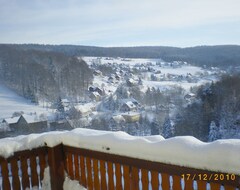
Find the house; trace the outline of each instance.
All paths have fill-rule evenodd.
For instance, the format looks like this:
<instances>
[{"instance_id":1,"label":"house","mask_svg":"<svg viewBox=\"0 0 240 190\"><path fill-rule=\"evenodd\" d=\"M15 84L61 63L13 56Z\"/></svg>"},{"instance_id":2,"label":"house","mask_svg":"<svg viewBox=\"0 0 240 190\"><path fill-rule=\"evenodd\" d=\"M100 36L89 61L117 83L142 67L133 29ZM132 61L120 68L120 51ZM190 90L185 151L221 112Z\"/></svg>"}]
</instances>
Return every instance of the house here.
<instances>
[{"instance_id":1,"label":"house","mask_svg":"<svg viewBox=\"0 0 240 190\"><path fill-rule=\"evenodd\" d=\"M69 117L72 119L84 117L88 117L92 112L91 107L87 104L85 105L80 105L72 106L74 107L70 108L69 113Z\"/></svg>"},{"instance_id":2,"label":"house","mask_svg":"<svg viewBox=\"0 0 240 190\"><path fill-rule=\"evenodd\" d=\"M101 89L98 87L96 87L94 91L99 93L100 97L101 96L104 94L102 89Z\"/></svg>"},{"instance_id":3,"label":"house","mask_svg":"<svg viewBox=\"0 0 240 190\"><path fill-rule=\"evenodd\" d=\"M67 99L62 99L62 103L64 107L69 107L70 105L70 101Z\"/></svg>"},{"instance_id":4,"label":"house","mask_svg":"<svg viewBox=\"0 0 240 190\"><path fill-rule=\"evenodd\" d=\"M189 93L185 95L184 98L186 101L191 101L195 99L196 98L196 94L192 93Z\"/></svg>"},{"instance_id":5,"label":"house","mask_svg":"<svg viewBox=\"0 0 240 190\"><path fill-rule=\"evenodd\" d=\"M3 120L3 122L7 124L12 132L20 133L22 134L35 133L39 133L45 131L47 131L48 123L47 125L47 120L42 120L38 119L36 115L30 115L24 114L19 117L8 118Z\"/></svg>"},{"instance_id":6,"label":"house","mask_svg":"<svg viewBox=\"0 0 240 190\"><path fill-rule=\"evenodd\" d=\"M89 88L89 92L98 92L99 94L99 95L103 96L104 94L104 90L98 87L96 87L90 86Z\"/></svg>"},{"instance_id":7,"label":"house","mask_svg":"<svg viewBox=\"0 0 240 190\"><path fill-rule=\"evenodd\" d=\"M10 129L11 130L15 130L17 127L19 118L21 117L19 116L17 117L15 117L3 119L2 123L3 123L7 124Z\"/></svg>"},{"instance_id":8,"label":"house","mask_svg":"<svg viewBox=\"0 0 240 190\"><path fill-rule=\"evenodd\" d=\"M127 86L131 87L135 85L136 85L137 82L133 79L131 78L127 78L126 82Z\"/></svg>"},{"instance_id":9,"label":"house","mask_svg":"<svg viewBox=\"0 0 240 190\"><path fill-rule=\"evenodd\" d=\"M101 99L101 95L97 92L91 92L89 96L92 100L96 101L100 101Z\"/></svg>"},{"instance_id":10,"label":"house","mask_svg":"<svg viewBox=\"0 0 240 190\"><path fill-rule=\"evenodd\" d=\"M40 133L44 131L47 131L48 126L47 121L48 120L40 120L35 116L37 115L30 115L25 114L21 115L18 121L18 130L20 129L22 131L26 129L27 133Z\"/></svg>"},{"instance_id":11,"label":"house","mask_svg":"<svg viewBox=\"0 0 240 190\"><path fill-rule=\"evenodd\" d=\"M133 111L137 111L138 107L140 106L138 102L138 101L133 98L128 98L130 99L123 99L121 100L122 104L120 108L120 111L125 112Z\"/></svg>"},{"instance_id":12,"label":"house","mask_svg":"<svg viewBox=\"0 0 240 190\"><path fill-rule=\"evenodd\" d=\"M126 122L130 123L137 122L140 120L140 113L138 112L128 112L130 113L126 113L122 114L122 115Z\"/></svg>"},{"instance_id":13,"label":"house","mask_svg":"<svg viewBox=\"0 0 240 190\"><path fill-rule=\"evenodd\" d=\"M102 72L98 70L94 70L93 73L93 75L98 76L102 76Z\"/></svg>"},{"instance_id":14,"label":"house","mask_svg":"<svg viewBox=\"0 0 240 190\"><path fill-rule=\"evenodd\" d=\"M120 75L116 74L115 75L115 79L119 81L121 79Z\"/></svg>"},{"instance_id":15,"label":"house","mask_svg":"<svg viewBox=\"0 0 240 190\"><path fill-rule=\"evenodd\" d=\"M90 86L88 90L90 91L88 92L94 92L95 91L95 87Z\"/></svg>"},{"instance_id":16,"label":"house","mask_svg":"<svg viewBox=\"0 0 240 190\"><path fill-rule=\"evenodd\" d=\"M70 125L70 124L68 120L61 120L63 121L59 121L51 122L50 125L50 129L51 131L60 130L70 130L74 128Z\"/></svg>"},{"instance_id":17,"label":"house","mask_svg":"<svg viewBox=\"0 0 240 190\"><path fill-rule=\"evenodd\" d=\"M68 120L69 123L73 129L76 128L89 128L91 125L91 117L90 119L86 117L81 118Z\"/></svg>"},{"instance_id":18,"label":"house","mask_svg":"<svg viewBox=\"0 0 240 190\"><path fill-rule=\"evenodd\" d=\"M114 81L114 77L112 76L111 75L108 79L109 84L110 83L113 83Z\"/></svg>"},{"instance_id":19,"label":"house","mask_svg":"<svg viewBox=\"0 0 240 190\"><path fill-rule=\"evenodd\" d=\"M123 103L123 104L120 109L120 111L125 112L136 111L137 109L136 105L131 101L130 101Z\"/></svg>"},{"instance_id":20,"label":"house","mask_svg":"<svg viewBox=\"0 0 240 190\"><path fill-rule=\"evenodd\" d=\"M124 117L121 115L115 115L111 117L109 121L109 128L113 131L118 131L123 130L125 121Z\"/></svg>"}]
</instances>

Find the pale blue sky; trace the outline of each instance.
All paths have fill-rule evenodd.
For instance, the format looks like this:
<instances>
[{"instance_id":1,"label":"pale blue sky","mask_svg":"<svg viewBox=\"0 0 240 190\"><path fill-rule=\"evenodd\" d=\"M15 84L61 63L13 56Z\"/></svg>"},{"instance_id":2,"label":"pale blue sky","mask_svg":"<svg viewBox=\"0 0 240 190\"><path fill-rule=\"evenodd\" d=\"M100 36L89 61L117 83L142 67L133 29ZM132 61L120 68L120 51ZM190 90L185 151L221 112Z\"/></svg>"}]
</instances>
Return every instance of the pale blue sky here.
<instances>
[{"instance_id":1,"label":"pale blue sky","mask_svg":"<svg viewBox=\"0 0 240 190\"><path fill-rule=\"evenodd\" d=\"M84 45L107 46L133 46L150 45L171 46L186 47L199 45L240 44L240 0L0 0L0 43L29 43L52 44L69 44Z\"/></svg>"}]
</instances>

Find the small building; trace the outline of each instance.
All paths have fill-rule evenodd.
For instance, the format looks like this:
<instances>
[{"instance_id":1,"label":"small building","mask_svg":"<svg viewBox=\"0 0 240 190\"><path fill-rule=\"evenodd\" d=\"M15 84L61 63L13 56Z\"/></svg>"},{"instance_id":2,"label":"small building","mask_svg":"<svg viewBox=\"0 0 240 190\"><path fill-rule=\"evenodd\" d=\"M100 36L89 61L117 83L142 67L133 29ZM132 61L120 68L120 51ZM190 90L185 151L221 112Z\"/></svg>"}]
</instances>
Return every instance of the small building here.
<instances>
[{"instance_id":1,"label":"small building","mask_svg":"<svg viewBox=\"0 0 240 190\"><path fill-rule=\"evenodd\" d=\"M109 84L110 83L113 83L114 81L114 77L112 76L111 75L108 79Z\"/></svg>"},{"instance_id":2,"label":"small building","mask_svg":"<svg viewBox=\"0 0 240 190\"><path fill-rule=\"evenodd\" d=\"M21 117L19 116L17 117L15 117L3 119L2 123L6 123L8 126L10 130L15 130L17 127L19 118Z\"/></svg>"},{"instance_id":3,"label":"small building","mask_svg":"<svg viewBox=\"0 0 240 190\"><path fill-rule=\"evenodd\" d=\"M93 73L93 75L98 76L102 76L102 72L98 70L94 70Z\"/></svg>"},{"instance_id":4,"label":"small building","mask_svg":"<svg viewBox=\"0 0 240 190\"><path fill-rule=\"evenodd\" d=\"M131 101L127 101L129 102L126 102L121 106L120 111L125 112L136 111L137 109L136 105L132 102Z\"/></svg>"},{"instance_id":5,"label":"small building","mask_svg":"<svg viewBox=\"0 0 240 190\"><path fill-rule=\"evenodd\" d=\"M196 94L192 93L189 93L185 95L184 98L185 100L190 101L194 100L196 98Z\"/></svg>"},{"instance_id":6,"label":"small building","mask_svg":"<svg viewBox=\"0 0 240 190\"><path fill-rule=\"evenodd\" d=\"M60 130L72 130L73 128L70 124L68 120L61 120L63 121L59 121L51 122L50 125L50 129L51 131Z\"/></svg>"},{"instance_id":7,"label":"small building","mask_svg":"<svg viewBox=\"0 0 240 190\"><path fill-rule=\"evenodd\" d=\"M90 106L86 105L75 105L77 106L72 106L74 107L70 108L69 112L69 116L71 119L84 117L88 117L91 113L92 111Z\"/></svg>"},{"instance_id":8,"label":"small building","mask_svg":"<svg viewBox=\"0 0 240 190\"><path fill-rule=\"evenodd\" d=\"M9 118L3 120L3 122L7 124L9 126L10 130L10 131L23 134L36 133L40 133L46 131L47 131L48 123L47 125L47 120L39 120L36 115L30 115L24 114L19 117Z\"/></svg>"},{"instance_id":9,"label":"small building","mask_svg":"<svg viewBox=\"0 0 240 190\"><path fill-rule=\"evenodd\" d=\"M126 122L130 123L137 122L140 120L140 113L138 112L128 112L130 113L126 113L122 114L122 115Z\"/></svg>"},{"instance_id":10,"label":"small building","mask_svg":"<svg viewBox=\"0 0 240 190\"><path fill-rule=\"evenodd\" d=\"M97 87L94 89L94 91L99 93L100 96L104 95L103 94L103 90L101 88Z\"/></svg>"},{"instance_id":11,"label":"small building","mask_svg":"<svg viewBox=\"0 0 240 190\"><path fill-rule=\"evenodd\" d=\"M88 90L90 91L88 92L94 92L95 91L95 87L90 86Z\"/></svg>"},{"instance_id":12,"label":"small building","mask_svg":"<svg viewBox=\"0 0 240 190\"><path fill-rule=\"evenodd\" d=\"M134 79L130 78L129 77L126 81L127 86L131 87L135 85L136 83L136 81Z\"/></svg>"},{"instance_id":13,"label":"small building","mask_svg":"<svg viewBox=\"0 0 240 190\"><path fill-rule=\"evenodd\" d=\"M99 93L100 96L103 96L104 94L104 90L98 87L96 87L90 86L88 90L89 90L90 93L95 92Z\"/></svg>"},{"instance_id":14,"label":"small building","mask_svg":"<svg viewBox=\"0 0 240 190\"><path fill-rule=\"evenodd\" d=\"M64 107L69 107L70 105L70 101L67 99L62 99L62 103Z\"/></svg>"},{"instance_id":15,"label":"small building","mask_svg":"<svg viewBox=\"0 0 240 190\"><path fill-rule=\"evenodd\" d=\"M138 107L140 106L138 102L138 101L133 98L129 98L131 99L124 99L120 100L122 101L122 104L120 108L120 111L124 112L137 111Z\"/></svg>"},{"instance_id":16,"label":"small building","mask_svg":"<svg viewBox=\"0 0 240 190\"><path fill-rule=\"evenodd\" d=\"M119 74L115 74L115 79L119 81L121 78Z\"/></svg>"},{"instance_id":17,"label":"small building","mask_svg":"<svg viewBox=\"0 0 240 190\"><path fill-rule=\"evenodd\" d=\"M109 121L109 126L112 131L118 131L123 130L125 121L124 117L121 115L115 115L111 117Z\"/></svg>"},{"instance_id":18,"label":"small building","mask_svg":"<svg viewBox=\"0 0 240 190\"><path fill-rule=\"evenodd\" d=\"M35 116L37 115L28 115L24 114L22 115L21 115L18 121L18 127L21 131L26 129L27 133L40 133L46 131L47 131L48 123L47 125L47 120L40 120Z\"/></svg>"},{"instance_id":19,"label":"small building","mask_svg":"<svg viewBox=\"0 0 240 190\"><path fill-rule=\"evenodd\" d=\"M92 100L96 101L100 101L101 99L101 95L97 92L91 92L89 96Z\"/></svg>"}]
</instances>

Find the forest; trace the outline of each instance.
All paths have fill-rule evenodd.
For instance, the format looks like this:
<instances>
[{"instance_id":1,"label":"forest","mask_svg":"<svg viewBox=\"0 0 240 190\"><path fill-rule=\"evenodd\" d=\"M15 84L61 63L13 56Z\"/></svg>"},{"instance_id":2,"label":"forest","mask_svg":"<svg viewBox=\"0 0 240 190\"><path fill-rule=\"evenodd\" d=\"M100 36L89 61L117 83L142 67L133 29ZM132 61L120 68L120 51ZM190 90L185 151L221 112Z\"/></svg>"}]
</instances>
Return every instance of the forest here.
<instances>
[{"instance_id":1,"label":"forest","mask_svg":"<svg viewBox=\"0 0 240 190\"><path fill-rule=\"evenodd\" d=\"M213 66L218 67L235 66L239 66L240 58L240 46L236 45L229 45L207 46L200 46L184 48L161 46L150 46L128 47L101 47L91 46L69 45L50 45L28 44L18 44L6 45L2 44L1 47L9 46L14 47L19 49L30 50L34 50L52 52L57 52L62 53L68 56L94 56L105 57L140 58L160 58L166 61L185 61L191 64L199 66L204 66L211 67Z\"/></svg>"},{"instance_id":2,"label":"forest","mask_svg":"<svg viewBox=\"0 0 240 190\"><path fill-rule=\"evenodd\" d=\"M234 137L239 132L240 126L240 90L239 86L240 82L240 76L238 75L228 76L230 75L224 75L221 80L215 83L210 84L202 86L198 91L197 96L199 100L178 111L175 120L175 135L191 135L196 137L205 141L212 141L218 139Z\"/></svg>"},{"instance_id":3,"label":"forest","mask_svg":"<svg viewBox=\"0 0 240 190\"><path fill-rule=\"evenodd\" d=\"M66 97L70 97L74 99L82 98L93 78L92 76L92 72L84 61L74 56L68 56L61 53L35 50L24 50L20 48L16 48L15 46L0 46L0 81L10 88L17 92L20 95L32 101L32 102L37 103L39 99L53 102L59 98L59 96Z\"/></svg>"}]
</instances>

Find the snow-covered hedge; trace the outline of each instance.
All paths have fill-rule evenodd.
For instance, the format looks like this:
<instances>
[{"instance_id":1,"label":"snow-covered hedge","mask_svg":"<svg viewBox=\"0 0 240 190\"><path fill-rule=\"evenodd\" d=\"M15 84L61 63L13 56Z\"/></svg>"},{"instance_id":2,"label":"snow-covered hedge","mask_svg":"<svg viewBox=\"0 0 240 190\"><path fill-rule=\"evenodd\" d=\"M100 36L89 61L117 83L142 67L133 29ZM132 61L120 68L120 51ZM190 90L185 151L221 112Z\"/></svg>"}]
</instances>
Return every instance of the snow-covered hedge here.
<instances>
[{"instance_id":1,"label":"snow-covered hedge","mask_svg":"<svg viewBox=\"0 0 240 190\"><path fill-rule=\"evenodd\" d=\"M76 129L71 131L57 132L51 132L39 134L35 134L24 136L19 136L15 138L6 138L0 140L0 156L7 158L17 151L29 149L47 145L47 146L52 147L61 143L71 146L84 148L108 153L121 155L153 161L196 168L209 170L229 173L240 174L240 140L234 139L224 140L220 140L210 143L205 143L193 137L187 136L176 137L168 139L165 139L161 136L157 136L137 137L129 135L124 132L119 132L99 131L87 129Z\"/></svg>"}]
</instances>

